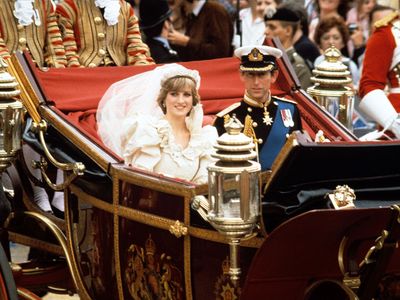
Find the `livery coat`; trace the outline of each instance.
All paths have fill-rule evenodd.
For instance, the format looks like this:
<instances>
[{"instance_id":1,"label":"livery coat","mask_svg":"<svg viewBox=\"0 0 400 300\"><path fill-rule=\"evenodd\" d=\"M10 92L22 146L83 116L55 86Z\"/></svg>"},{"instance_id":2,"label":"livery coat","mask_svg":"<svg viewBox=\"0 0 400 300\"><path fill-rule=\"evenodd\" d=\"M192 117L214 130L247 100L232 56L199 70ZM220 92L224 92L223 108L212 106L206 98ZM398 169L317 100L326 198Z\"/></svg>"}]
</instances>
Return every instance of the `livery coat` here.
<instances>
[{"instance_id":1,"label":"livery coat","mask_svg":"<svg viewBox=\"0 0 400 300\"><path fill-rule=\"evenodd\" d=\"M37 65L41 67L64 67L66 63L65 53L59 28L57 24L57 18L55 12L55 8L50 0L35 0L33 4L34 10L38 13L34 18L35 20L29 25L21 25L14 15L14 9L15 0L0 0L0 55L7 59L12 54L18 51L29 51Z\"/></svg>"},{"instance_id":2,"label":"livery coat","mask_svg":"<svg viewBox=\"0 0 400 300\"><path fill-rule=\"evenodd\" d=\"M127 65L143 65L153 63L148 47L142 40L139 28L138 20L131 6L125 0L119 0L121 6L117 24L110 26L107 23L100 8L96 6L94 0L64 0L57 5L57 13L59 16L59 25L61 29L69 67L73 67L86 66L90 67L114 65L120 66Z\"/></svg>"}]
</instances>

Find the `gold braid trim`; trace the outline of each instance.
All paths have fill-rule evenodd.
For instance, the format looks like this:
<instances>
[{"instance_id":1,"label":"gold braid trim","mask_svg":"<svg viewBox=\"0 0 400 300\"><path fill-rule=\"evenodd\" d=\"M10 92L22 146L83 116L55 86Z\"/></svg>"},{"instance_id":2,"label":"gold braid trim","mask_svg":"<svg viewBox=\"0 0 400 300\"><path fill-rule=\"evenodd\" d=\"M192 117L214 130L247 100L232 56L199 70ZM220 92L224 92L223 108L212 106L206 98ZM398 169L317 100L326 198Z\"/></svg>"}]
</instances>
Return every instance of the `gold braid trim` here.
<instances>
[{"instance_id":1,"label":"gold braid trim","mask_svg":"<svg viewBox=\"0 0 400 300\"><path fill-rule=\"evenodd\" d=\"M253 141L255 145L257 156L257 160L259 163L259 159L258 142L257 137L252 124L253 124L253 120L250 115L248 115L245 117L244 128L243 133L247 136L253 139Z\"/></svg>"},{"instance_id":2,"label":"gold braid trim","mask_svg":"<svg viewBox=\"0 0 400 300\"><path fill-rule=\"evenodd\" d=\"M381 19L375 22L374 25L375 28L379 28L385 26L386 26L393 21L399 17L399 13L400 12L396 11L394 12L393 12Z\"/></svg>"},{"instance_id":3,"label":"gold braid trim","mask_svg":"<svg viewBox=\"0 0 400 300\"><path fill-rule=\"evenodd\" d=\"M224 124L225 126L228 122L229 124L229 122L231 118L229 114L227 114L223 116L224 120Z\"/></svg>"}]
</instances>

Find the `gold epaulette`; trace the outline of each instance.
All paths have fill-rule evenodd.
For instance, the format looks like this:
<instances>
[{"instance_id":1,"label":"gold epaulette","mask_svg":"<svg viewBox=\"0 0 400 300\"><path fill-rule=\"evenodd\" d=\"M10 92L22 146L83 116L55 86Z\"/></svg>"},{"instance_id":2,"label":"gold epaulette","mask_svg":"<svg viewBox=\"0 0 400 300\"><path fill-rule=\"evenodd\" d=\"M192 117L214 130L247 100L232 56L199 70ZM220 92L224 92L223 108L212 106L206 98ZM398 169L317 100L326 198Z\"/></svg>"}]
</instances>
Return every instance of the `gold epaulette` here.
<instances>
[{"instance_id":1,"label":"gold epaulette","mask_svg":"<svg viewBox=\"0 0 400 300\"><path fill-rule=\"evenodd\" d=\"M394 20L398 18L399 16L399 12L397 11L395 11L393 12L381 19L375 22L374 25L375 28L379 28L385 26L386 26Z\"/></svg>"},{"instance_id":2,"label":"gold epaulette","mask_svg":"<svg viewBox=\"0 0 400 300\"><path fill-rule=\"evenodd\" d=\"M273 101L273 99L277 99L284 102L288 102L294 104L298 105L297 104L297 103L296 101L285 98L273 96L272 99Z\"/></svg>"},{"instance_id":3,"label":"gold epaulette","mask_svg":"<svg viewBox=\"0 0 400 300\"><path fill-rule=\"evenodd\" d=\"M222 117L230 112L240 106L240 102L236 102L238 103L235 103L228 107L216 114L218 115L215 116L219 117Z\"/></svg>"}]
</instances>

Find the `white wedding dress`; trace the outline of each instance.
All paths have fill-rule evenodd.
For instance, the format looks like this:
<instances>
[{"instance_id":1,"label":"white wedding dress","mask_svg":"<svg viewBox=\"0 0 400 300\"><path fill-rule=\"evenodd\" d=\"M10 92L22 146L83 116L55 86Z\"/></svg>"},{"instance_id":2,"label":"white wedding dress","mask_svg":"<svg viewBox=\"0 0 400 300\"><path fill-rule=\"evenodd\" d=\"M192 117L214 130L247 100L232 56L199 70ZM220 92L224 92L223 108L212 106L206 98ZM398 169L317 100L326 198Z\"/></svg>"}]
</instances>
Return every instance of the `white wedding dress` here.
<instances>
[{"instance_id":1,"label":"white wedding dress","mask_svg":"<svg viewBox=\"0 0 400 300\"><path fill-rule=\"evenodd\" d=\"M122 140L122 156L127 164L173 177L181 178L198 183L206 183L208 178L206 167L215 160L211 156L213 149L213 144L217 137L217 133L214 127L206 126L195 133L191 132L190 140L188 146L183 149L181 145L177 144L169 123L166 119L159 119L149 116L135 116L123 123L123 127L127 129Z\"/></svg>"},{"instance_id":2,"label":"white wedding dress","mask_svg":"<svg viewBox=\"0 0 400 300\"><path fill-rule=\"evenodd\" d=\"M215 128L211 126L202 127L203 113L201 104L197 104L186 119L186 124L190 134L189 145L184 149L176 142L170 125L156 101L160 87L160 82L167 77L179 75L189 75L195 78L199 86L200 78L197 71L187 69L179 64L168 64L124 80L111 86L100 101L97 115L98 133L105 145L124 159L126 164L172 177L184 179L199 184L206 183L208 179L207 166L214 160L211 155L214 150L213 146L218 136Z\"/></svg>"}]
</instances>

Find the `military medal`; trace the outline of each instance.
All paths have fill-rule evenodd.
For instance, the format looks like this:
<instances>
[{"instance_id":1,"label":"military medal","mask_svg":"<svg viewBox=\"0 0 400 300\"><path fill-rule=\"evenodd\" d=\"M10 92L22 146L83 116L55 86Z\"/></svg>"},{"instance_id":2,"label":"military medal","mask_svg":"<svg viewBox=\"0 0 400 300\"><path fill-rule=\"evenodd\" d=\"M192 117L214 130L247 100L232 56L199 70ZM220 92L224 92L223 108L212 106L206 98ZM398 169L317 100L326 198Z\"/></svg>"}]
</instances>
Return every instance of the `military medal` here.
<instances>
[{"instance_id":1,"label":"military medal","mask_svg":"<svg viewBox=\"0 0 400 300\"><path fill-rule=\"evenodd\" d=\"M264 106L263 119L263 123L265 123L267 125L271 125L273 123L273 119L270 115L267 109L267 106Z\"/></svg>"},{"instance_id":2,"label":"military medal","mask_svg":"<svg viewBox=\"0 0 400 300\"><path fill-rule=\"evenodd\" d=\"M283 123L285 127L292 127L294 126L294 122L292 117L290 109L284 109L280 110L280 111Z\"/></svg>"}]
</instances>

